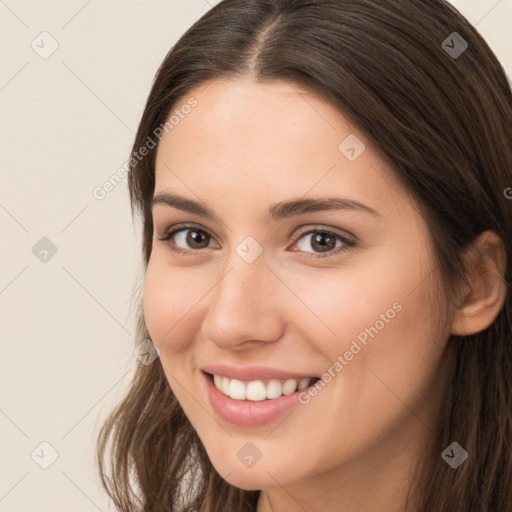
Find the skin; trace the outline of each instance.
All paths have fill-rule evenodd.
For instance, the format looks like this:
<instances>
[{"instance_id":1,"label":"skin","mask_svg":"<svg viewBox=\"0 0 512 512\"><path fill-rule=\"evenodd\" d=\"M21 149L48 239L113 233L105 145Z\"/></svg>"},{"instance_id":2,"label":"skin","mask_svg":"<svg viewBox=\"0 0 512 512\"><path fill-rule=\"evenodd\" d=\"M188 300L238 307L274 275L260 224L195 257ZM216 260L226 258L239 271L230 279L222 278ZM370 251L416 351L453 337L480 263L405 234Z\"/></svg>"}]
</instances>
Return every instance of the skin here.
<instances>
[{"instance_id":1,"label":"skin","mask_svg":"<svg viewBox=\"0 0 512 512\"><path fill-rule=\"evenodd\" d=\"M481 331L495 319L503 303L506 288L494 268L504 268L505 254L496 236L489 232L468 260L476 268L473 288L461 288L460 310L447 309L446 321L438 322L441 300L434 295L434 282L438 278L427 227L406 191L395 180L389 165L337 109L317 97L284 82L259 84L247 79L213 81L190 92L199 105L162 138L157 151L155 193L170 192L204 203L219 216L220 223L158 203L153 209L154 241L145 281L144 310L149 334L158 348L168 382L203 443L214 467L228 483L246 489L262 489L257 512L335 511L360 512L402 510L413 467L423 446L429 446L441 390L449 371L445 350L450 335ZM307 405L301 405L271 423L255 427L234 426L217 416L204 392L199 368L206 364L224 362L235 366L262 365L320 376L350 348L352 341L397 302L403 307ZM379 216L362 211L336 210L311 212L272 223L264 219L270 205L292 198L340 195L376 209ZM300 226L329 230L356 240L353 250L336 253L343 244L340 240L325 259L310 234L296 234ZM173 237L178 247L196 252L184 256L171 251L172 242L157 239L178 223L190 223L206 231L202 246L186 244L186 230ZM356 161L349 161L337 147L351 133L367 145ZM238 245L250 235L264 250L251 264L235 252ZM250 469L239 460L236 453L250 440L263 455Z\"/></svg>"}]
</instances>

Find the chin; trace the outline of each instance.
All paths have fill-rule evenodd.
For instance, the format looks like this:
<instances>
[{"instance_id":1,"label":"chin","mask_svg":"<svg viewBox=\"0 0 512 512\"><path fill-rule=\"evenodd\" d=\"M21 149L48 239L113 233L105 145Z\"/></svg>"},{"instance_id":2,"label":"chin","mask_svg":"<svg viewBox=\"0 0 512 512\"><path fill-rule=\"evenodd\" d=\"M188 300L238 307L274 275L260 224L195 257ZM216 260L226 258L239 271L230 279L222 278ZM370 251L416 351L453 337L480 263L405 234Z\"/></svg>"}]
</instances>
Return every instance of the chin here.
<instances>
[{"instance_id":1,"label":"chin","mask_svg":"<svg viewBox=\"0 0 512 512\"><path fill-rule=\"evenodd\" d=\"M281 483L281 481L278 474L275 481L269 474L264 471L254 469L245 469L241 471L237 468L230 473L229 470L226 474L220 473L221 477L231 485L244 490L250 491L263 489L277 486L276 480Z\"/></svg>"},{"instance_id":2,"label":"chin","mask_svg":"<svg viewBox=\"0 0 512 512\"><path fill-rule=\"evenodd\" d=\"M293 468L289 468L273 464L267 463L273 461L264 461L263 458L257 462L252 467L248 467L235 456L230 460L226 460L226 453L225 451L210 459L215 469L224 480L236 487L245 490L258 490L275 487L278 485L287 485L298 478L302 478L302 475L293 475Z\"/></svg>"}]
</instances>

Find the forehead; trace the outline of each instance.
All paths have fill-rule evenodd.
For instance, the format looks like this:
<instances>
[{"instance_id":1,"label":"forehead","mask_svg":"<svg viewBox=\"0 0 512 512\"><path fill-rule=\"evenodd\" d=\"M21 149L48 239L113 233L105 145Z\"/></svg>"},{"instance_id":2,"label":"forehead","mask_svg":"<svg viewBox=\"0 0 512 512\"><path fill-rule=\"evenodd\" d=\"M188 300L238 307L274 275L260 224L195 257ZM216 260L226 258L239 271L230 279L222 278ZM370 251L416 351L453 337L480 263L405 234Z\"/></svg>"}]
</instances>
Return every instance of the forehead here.
<instances>
[{"instance_id":1,"label":"forehead","mask_svg":"<svg viewBox=\"0 0 512 512\"><path fill-rule=\"evenodd\" d=\"M175 122L170 130L164 134L157 150L155 192L178 189L209 198L213 193L227 196L236 194L241 205L255 195L278 201L284 198L308 195L331 195L335 192L367 204L391 207L408 194L400 190L389 166L371 144L338 110L318 96L297 86L280 81L260 83L245 79L231 80L213 80L201 85L179 100L174 106ZM192 99L197 103L194 109L179 109Z\"/></svg>"}]
</instances>

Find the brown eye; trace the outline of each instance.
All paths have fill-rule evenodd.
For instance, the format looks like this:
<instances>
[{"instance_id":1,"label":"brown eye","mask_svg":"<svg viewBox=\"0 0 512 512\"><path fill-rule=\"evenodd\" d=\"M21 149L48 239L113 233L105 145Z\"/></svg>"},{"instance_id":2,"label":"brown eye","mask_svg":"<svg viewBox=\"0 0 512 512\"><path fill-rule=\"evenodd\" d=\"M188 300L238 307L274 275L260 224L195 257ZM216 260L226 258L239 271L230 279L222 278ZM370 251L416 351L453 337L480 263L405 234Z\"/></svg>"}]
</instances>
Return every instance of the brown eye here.
<instances>
[{"instance_id":1,"label":"brown eye","mask_svg":"<svg viewBox=\"0 0 512 512\"><path fill-rule=\"evenodd\" d=\"M339 233L323 228L319 227L303 231L295 237L296 241L294 245L299 245L299 250L293 251L303 253L302 257L308 258L313 257L317 258L334 256L340 253L349 251L356 245L355 241ZM213 239L209 232L203 229L193 225L179 225L170 230L163 236L158 239L169 243L171 250L177 253L188 254L198 253L200 250L211 247L210 243ZM314 251L308 250L311 247Z\"/></svg>"},{"instance_id":2,"label":"brown eye","mask_svg":"<svg viewBox=\"0 0 512 512\"><path fill-rule=\"evenodd\" d=\"M184 238L184 242L192 248L197 248L195 249L207 247L208 243L203 247L204 242L205 240L209 241L209 235L203 231L195 229L187 229L182 231L188 231L188 234Z\"/></svg>"},{"instance_id":3,"label":"brown eye","mask_svg":"<svg viewBox=\"0 0 512 512\"><path fill-rule=\"evenodd\" d=\"M355 241L345 236L330 230L323 228L314 228L305 232L303 231L297 235L295 245L299 246L299 252L303 252L305 258L314 257L327 257L337 255L338 253L345 252L352 249L355 245ZM313 251L306 250L311 247Z\"/></svg>"},{"instance_id":4,"label":"brown eye","mask_svg":"<svg viewBox=\"0 0 512 512\"><path fill-rule=\"evenodd\" d=\"M206 231L194 226L181 226L167 232L164 236L158 239L170 243L172 250L179 252L193 252L197 250L204 249L208 247L211 240L211 235Z\"/></svg>"}]
</instances>

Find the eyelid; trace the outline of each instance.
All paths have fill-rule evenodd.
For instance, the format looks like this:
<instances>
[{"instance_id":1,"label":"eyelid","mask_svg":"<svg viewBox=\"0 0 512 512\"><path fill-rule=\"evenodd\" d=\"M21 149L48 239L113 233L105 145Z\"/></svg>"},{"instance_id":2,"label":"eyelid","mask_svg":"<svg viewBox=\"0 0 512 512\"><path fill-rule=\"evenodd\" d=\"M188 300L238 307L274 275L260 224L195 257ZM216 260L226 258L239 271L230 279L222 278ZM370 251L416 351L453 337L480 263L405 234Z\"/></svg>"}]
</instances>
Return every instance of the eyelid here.
<instances>
[{"instance_id":1,"label":"eyelid","mask_svg":"<svg viewBox=\"0 0 512 512\"><path fill-rule=\"evenodd\" d=\"M209 237L215 240L215 238L208 229L205 228L198 224L192 223L178 223L164 230L163 235L159 236L158 235L158 239L167 243L170 243L170 238L182 231L185 231L195 229L202 232L206 233ZM201 250L185 249L173 247L173 251L185 253L187 252L192 253L196 253Z\"/></svg>"},{"instance_id":2,"label":"eyelid","mask_svg":"<svg viewBox=\"0 0 512 512\"><path fill-rule=\"evenodd\" d=\"M302 253L304 258L312 257L316 258L329 257L333 257L341 253L352 250L358 242L356 237L350 233L343 231L338 228L328 227L321 225L307 224L296 229L293 238L293 245L304 235L316 232L326 232L334 234L341 239L344 245L343 247L320 253L296 250L291 252ZM170 240L176 233L193 229L206 233L210 238L215 239L208 229L194 223L178 223L166 229L163 235L157 238L171 245ZM174 246L171 250L176 253L181 253L182 255L191 254L196 254L202 251L202 249L185 249Z\"/></svg>"},{"instance_id":3,"label":"eyelid","mask_svg":"<svg viewBox=\"0 0 512 512\"><path fill-rule=\"evenodd\" d=\"M333 233L354 243L356 242L357 238L352 234L344 230L338 229L340 228L330 227L323 225L307 224L296 229L294 234L293 239L296 240L305 234L318 231L323 231Z\"/></svg>"},{"instance_id":4,"label":"eyelid","mask_svg":"<svg viewBox=\"0 0 512 512\"><path fill-rule=\"evenodd\" d=\"M315 231L325 231L334 233L355 243L357 239L352 233L338 228L321 225L310 224L306 224L295 229L293 239L294 241L302 235ZM193 228L206 232L210 237L215 238L207 228L205 228L198 224L192 223L178 223L164 230L163 237L172 231L174 235L178 231L188 228L192 229Z\"/></svg>"},{"instance_id":5,"label":"eyelid","mask_svg":"<svg viewBox=\"0 0 512 512\"><path fill-rule=\"evenodd\" d=\"M325 232L334 234L336 238L342 241L343 246L325 252L325 253L310 251L303 251L297 250L291 251L300 253L301 257L305 259L312 258L318 260L322 258L334 258L352 250L355 249L358 244L357 237L351 234L350 235L340 232L339 228L320 226L322 225L308 225L299 228L293 238L294 241L293 246L305 235L317 232Z\"/></svg>"}]
</instances>

